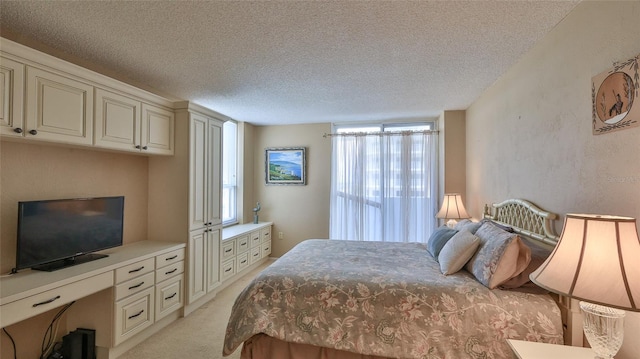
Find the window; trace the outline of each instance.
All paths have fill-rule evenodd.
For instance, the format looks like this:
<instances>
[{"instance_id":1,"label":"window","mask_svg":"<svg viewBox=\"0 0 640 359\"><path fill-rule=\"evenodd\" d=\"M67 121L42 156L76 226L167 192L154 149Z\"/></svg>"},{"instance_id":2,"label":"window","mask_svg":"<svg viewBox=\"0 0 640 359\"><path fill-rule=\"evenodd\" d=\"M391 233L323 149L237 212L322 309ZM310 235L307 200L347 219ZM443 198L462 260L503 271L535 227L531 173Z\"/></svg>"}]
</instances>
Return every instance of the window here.
<instances>
[{"instance_id":1,"label":"window","mask_svg":"<svg viewBox=\"0 0 640 359\"><path fill-rule=\"evenodd\" d=\"M223 225L227 225L237 223L237 166L238 160L237 155L238 151L237 128L237 123L230 121L226 121L223 126L223 152L222 169L223 183L222 194L222 217Z\"/></svg>"},{"instance_id":2,"label":"window","mask_svg":"<svg viewBox=\"0 0 640 359\"><path fill-rule=\"evenodd\" d=\"M330 238L338 239L413 242L425 242L436 225L435 217L437 202L436 194L437 176L437 134L432 123L418 123L414 124L398 124L351 126L340 126L335 128L336 134L332 136L332 159L330 221Z\"/></svg>"}]
</instances>

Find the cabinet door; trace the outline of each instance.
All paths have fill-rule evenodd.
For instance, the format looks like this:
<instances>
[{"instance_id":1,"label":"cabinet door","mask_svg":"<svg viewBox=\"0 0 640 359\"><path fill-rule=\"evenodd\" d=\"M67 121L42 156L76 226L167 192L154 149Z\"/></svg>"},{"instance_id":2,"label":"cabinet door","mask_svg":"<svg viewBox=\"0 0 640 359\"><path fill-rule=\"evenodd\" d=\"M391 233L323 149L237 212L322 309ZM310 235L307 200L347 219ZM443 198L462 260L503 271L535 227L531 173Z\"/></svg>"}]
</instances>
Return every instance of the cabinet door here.
<instances>
[{"instance_id":1,"label":"cabinet door","mask_svg":"<svg viewBox=\"0 0 640 359\"><path fill-rule=\"evenodd\" d=\"M190 231L199 228L203 228L208 221L207 214L207 204L206 200L208 183L207 178L208 165L207 146L206 142L207 138L208 118L195 115L192 115L190 122L190 175L189 179L190 183L189 188L189 223Z\"/></svg>"},{"instance_id":2,"label":"cabinet door","mask_svg":"<svg viewBox=\"0 0 640 359\"><path fill-rule=\"evenodd\" d=\"M173 112L148 104L142 104L141 149L145 152L155 154L170 155L174 155L174 136L175 116Z\"/></svg>"},{"instance_id":3,"label":"cabinet door","mask_svg":"<svg viewBox=\"0 0 640 359\"><path fill-rule=\"evenodd\" d=\"M27 66L26 73L27 77L26 88L26 138L63 143L75 144L92 145L93 129L93 87L87 84L43 70Z\"/></svg>"},{"instance_id":4,"label":"cabinet door","mask_svg":"<svg viewBox=\"0 0 640 359\"><path fill-rule=\"evenodd\" d=\"M210 292L221 284L219 258L220 239L221 229L213 229L208 232L208 253L207 260L208 258L207 269L207 291Z\"/></svg>"},{"instance_id":5,"label":"cabinet door","mask_svg":"<svg viewBox=\"0 0 640 359\"><path fill-rule=\"evenodd\" d=\"M188 288L187 299L188 303L192 303L199 298L205 295L207 291L206 272L206 266L208 261L207 242L207 232L204 230L199 230L191 233L189 244L189 261Z\"/></svg>"},{"instance_id":6,"label":"cabinet door","mask_svg":"<svg viewBox=\"0 0 640 359\"><path fill-rule=\"evenodd\" d=\"M0 56L0 133L5 136L20 137L24 136L24 120L23 109L24 87L24 65L15 61Z\"/></svg>"},{"instance_id":7,"label":"cabinet door","mask_svg":"<svg viewBox=\"0 0 640 359\"><path fill-rule=\"evenodd\" d=\"M221 187L222 147L222 123L215 120L210 120L208 127L208 144L209 166L208 174L209 176L209 186L207 198L208 200L208 219L211 224L221 224Z\"/></svg>"},{"instance_id":8,"label":"cabinet door","mask_svg":"<svg viewBox=\"0 0 640 359\"><path fill-rule=\"evenodd\" d=\"M141 108L141 102L135 100L128 97L113 93L97 88L96 93L95 141L95 146L136 152L140 152Z\"/></svg>"}]
</instances>

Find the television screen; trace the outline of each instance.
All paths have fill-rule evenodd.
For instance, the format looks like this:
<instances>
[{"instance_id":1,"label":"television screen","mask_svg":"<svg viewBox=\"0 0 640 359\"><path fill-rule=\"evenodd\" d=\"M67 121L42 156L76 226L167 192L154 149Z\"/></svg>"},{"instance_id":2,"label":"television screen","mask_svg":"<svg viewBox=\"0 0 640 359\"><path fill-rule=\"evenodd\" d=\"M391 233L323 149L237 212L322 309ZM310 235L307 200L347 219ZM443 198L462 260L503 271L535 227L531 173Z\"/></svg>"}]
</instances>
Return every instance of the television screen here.
<instances>
[{"instance_id":1,"label":"television screen","mask_svg":"<svg viewBox=\"0 0 640 359\"><path fill-rule=\"evenodd\" d=\"M123 233L124 196L116 197L89 198L54 200L19 202L18 215L18 231L16 269L33 268L43 264L58 261L68 261L67 265L77 264L72 262L74 258L93 252L122 245Z\"/></svg>"}]
</instances>

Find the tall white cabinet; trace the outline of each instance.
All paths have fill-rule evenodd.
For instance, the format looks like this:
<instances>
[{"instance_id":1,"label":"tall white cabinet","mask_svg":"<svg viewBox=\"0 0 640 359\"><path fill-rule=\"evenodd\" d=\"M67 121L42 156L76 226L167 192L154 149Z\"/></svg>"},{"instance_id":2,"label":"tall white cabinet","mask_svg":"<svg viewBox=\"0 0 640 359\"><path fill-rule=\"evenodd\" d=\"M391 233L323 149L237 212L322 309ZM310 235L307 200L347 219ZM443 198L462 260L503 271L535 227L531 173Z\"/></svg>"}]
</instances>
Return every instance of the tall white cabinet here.
<instances>
[{"instance_id":1,"label":"tall white cabinet","mask_svg":"<svg viewBox=\"0 0 640 359\"><path fill-rule=\"evenodd\" d=\"M165 240L172 238L184 238L187 244L186 304L184 310L186 315L213 297L217 289L221 284L219 256L222 226L221 215L221 172L222 150L222 125L227 118L203 107L187 102L176 103L175 136L175 155L171 157L159 157L149 158L149 178L150 193L166 193L162 196L149 196L149 237ZM171 192L162 190L171 187Z\"/></svg>"}]
</instances>

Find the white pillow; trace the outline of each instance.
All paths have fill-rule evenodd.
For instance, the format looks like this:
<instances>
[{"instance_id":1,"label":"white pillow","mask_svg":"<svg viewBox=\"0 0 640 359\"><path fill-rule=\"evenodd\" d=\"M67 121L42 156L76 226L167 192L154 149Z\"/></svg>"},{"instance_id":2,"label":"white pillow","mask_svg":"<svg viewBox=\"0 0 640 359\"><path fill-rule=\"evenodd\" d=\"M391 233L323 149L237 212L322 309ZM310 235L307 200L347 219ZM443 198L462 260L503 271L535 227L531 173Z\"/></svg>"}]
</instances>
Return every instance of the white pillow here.
<instances>
[{"instance_id":1,"label":"white pillow","mask_svg":"<svg viewBox=\"0 0 640 359\"><path fill-rule=\"evenodd\" d=\"M474 255L480 244L480 239L467 230L462 230L454 235L444 246L440 252L438 258L440 265L441 272L445 275L453 274L459 271Z\"/></svg>"}]
</instances>

